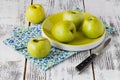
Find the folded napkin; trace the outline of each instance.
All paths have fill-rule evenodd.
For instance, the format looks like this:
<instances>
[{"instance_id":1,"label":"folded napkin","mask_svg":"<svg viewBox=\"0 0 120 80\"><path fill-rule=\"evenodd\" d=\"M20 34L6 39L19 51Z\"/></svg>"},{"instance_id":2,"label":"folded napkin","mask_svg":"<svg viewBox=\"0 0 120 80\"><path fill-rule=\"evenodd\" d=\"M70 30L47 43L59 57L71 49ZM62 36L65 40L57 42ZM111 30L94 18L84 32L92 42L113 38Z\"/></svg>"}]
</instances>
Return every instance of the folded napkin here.
<instances>
[{"instance_id":1,"label":"folded napkin","mask_svg":"<svg viewBox=\"0 0 120 80\"><path fill-rule=\"evenodd\" d=\"M79 52L76 51L68 51L59 49L52 46L51 49L50 53L47 57L40 59L34 58L28 55L28 53L27 48L22 49L18 50L19 48L23 48L23 47L27 46L27 43L30 39L31 38L38 36L42 36L41 31L41 24L33 26L26 28L23 27L19 28L15 27L13 31L13 35L9 38L4 41L3 42L7 45L11 47L16 51L21 54L26 58L30 60L41 69L44 71L45 71L55 65L65 60L75 54ZM114 31L115 33L115 29L107 25L105 21L104 23L106 27L106 36L107 36L113 33Z\"/></svg>"}]
</instances>

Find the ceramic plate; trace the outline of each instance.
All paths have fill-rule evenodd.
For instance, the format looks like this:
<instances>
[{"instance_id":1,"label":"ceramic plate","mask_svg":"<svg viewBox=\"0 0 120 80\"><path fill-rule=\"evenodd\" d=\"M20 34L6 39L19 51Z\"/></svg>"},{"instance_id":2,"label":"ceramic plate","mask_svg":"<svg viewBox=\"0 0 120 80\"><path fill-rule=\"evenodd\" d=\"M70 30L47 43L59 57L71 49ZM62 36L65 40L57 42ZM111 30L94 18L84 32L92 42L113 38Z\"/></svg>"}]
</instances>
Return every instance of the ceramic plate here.
<instances>
[{"instance_id":1,"label":"ceramic plate","mask_svg":"<svg viewBox=\"0 0 120 80\"><path fill-rule=\"evenodd\" d=\"M54 24L61 20L62 20L62 18L63 12L59 12L61 13L57 13L52 15L45 19L42 25L42 35L50 40L50 41L52 45L53 46L64 50L75 51L80 51L87 50L93 48L97 46L104 40L105 34L105 33L100 37L96 39L89 39L83 36L84 35L80 32L77 32L76 34L76 38L72 41L68 43L62 43L56 40L53 36L51 32L51 30Z\"/></svg>"}]
</instances>

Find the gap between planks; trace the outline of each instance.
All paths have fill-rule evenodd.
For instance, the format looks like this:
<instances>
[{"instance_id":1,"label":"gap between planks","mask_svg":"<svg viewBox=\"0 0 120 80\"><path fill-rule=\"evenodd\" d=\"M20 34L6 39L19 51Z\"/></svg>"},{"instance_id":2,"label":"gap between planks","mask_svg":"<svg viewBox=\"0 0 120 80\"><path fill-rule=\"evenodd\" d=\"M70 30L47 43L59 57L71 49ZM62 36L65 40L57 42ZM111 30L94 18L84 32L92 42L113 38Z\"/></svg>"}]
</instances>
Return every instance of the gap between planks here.
<instances>
[{"instance_id":1,"label":"gap between planks","mask_svg":"<svg viewBox=\"0 0 120 80\"><path fill-rule=\"evenodd\" d=\"M26 76L27 64L27 59L25 59L24 70L23 80L26 80ZM31 26L31 23L29 21L28 26ZM31 6L33 4L33 0L31 0Z\"/></svg>"},{"instance_id":2,"label":"gap between planks","mask_svg":"<svg viewBox=\"0 0 120 80\"><path fill-rule=\"evenodd\" d=\"M25 80L26 76L26 71L27 63L27 59L25 59L24 70L23 80Z\"/></svg>"},{"instance_id":3,"label":"gap between planks","mask_svg":"<svg viewBox=\"0 0 120 80\"><path fill-rule=\"evenodd\" d=\"M94 67L93 61L91 64L92 68L93 80L95 80L95 76ZM85 1L83 0L83 6L84 10L83 8L84 12L86 12L85 3ZM90 51L90 56L92 54L91 50L92 52L92 49L88 50Z\"/></svg>"},{"instance_id":4,"label":"gap between planks","mask_svg":"<svg viewBox=\"0 0 120 80\"><path fill-rule=\"evenodd\" d=\"M26 80L26 76L27 64L27 59L25 59L24 69L23 80ZM31 4L33 4L33 0L31 0ZM32 24L29 22L28 25L29 26Z\"/></svg>"},{"instance_id":5,"label":"gap between planks","mask_svg":"<svg viewBox=\"0 0 120 80\"><path fill-rule=\"evenodd\" d=\"M93 80L95 80L95 76L94 67L93 61L91 64L92 68ZM90 56L92 54L92 50L90 50Z\"/></svg>"}]
</instances>

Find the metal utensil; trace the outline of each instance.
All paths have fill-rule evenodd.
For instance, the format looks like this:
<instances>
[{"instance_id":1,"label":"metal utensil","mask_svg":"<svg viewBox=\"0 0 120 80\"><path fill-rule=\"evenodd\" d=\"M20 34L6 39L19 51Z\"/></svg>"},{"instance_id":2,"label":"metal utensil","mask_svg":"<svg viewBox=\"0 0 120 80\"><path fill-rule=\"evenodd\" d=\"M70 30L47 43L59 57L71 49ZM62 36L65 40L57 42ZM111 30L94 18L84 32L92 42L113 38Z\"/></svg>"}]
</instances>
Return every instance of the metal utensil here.
<instances>
[{"instance_id":1,"label":"metal utensil","mask_svg":"<svg viewBox=\"0 0 120 80\"><path fill-rule=\"evenodd\" d=\"M93 63L93 61L105 48L110 42L111 40L111 38L109 38L106 40L102 43L101 42L101 46L100 44L96 49L93 54L92 54L88 57L81 63L79 64L75 67L77 71L82 72L92 61Z\"/></svg>"}]
</instances>

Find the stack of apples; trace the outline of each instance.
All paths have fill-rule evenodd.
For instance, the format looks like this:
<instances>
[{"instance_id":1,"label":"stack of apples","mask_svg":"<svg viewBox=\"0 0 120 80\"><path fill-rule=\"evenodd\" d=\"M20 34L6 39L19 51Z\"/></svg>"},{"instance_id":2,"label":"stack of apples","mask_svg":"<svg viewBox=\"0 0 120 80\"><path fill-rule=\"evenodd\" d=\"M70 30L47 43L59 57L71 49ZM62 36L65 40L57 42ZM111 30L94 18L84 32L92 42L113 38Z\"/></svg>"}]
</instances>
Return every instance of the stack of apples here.
<instances>
[{"instance_id":1,"label":"stack of apples","mask_svg":"<svg viewBox=\"0 0 120 80\"><path fill-rule=\"evenodd\" d=\"M63 16L62 20L58 22L53 26L52 31L51 31L53 36L59 41L65 43L72 41L75 37L76 32L77 32L81 31L82 33L86 38L93 39L97 38L103 35L105 30L105 27L103 23L95 16L94 16L91 14L84 12L82 12L78 10L70 10L63 12Z\"/></svg>"},{"instance_id":2,"label":"stack of apples","mask_svg":"<svg viewBox=\"0 0 120 80\"><path fill-rule=\"evenodd\" d=\"M100 19L93 15L86 12L82 12L78 10L69 10L64 12L63 11L63 15L62 20L53 25L51 32L52 34L55 38L57 40L60 42L65 43L67 43L75 39L75 35L77 31L78 32L81 31L82 33L86 38L93 39L97 38L103 35L105 30L105 26L104 25L100 20ZM27 46L29 54L34 57L38 58L42 58L48 55L50 51L50 44L49 40L43 37L41 37L37 38L39 37L31 39L28 43L28 46ZM34 4L30 6L27 9L25 14L28 21L35 24L38 23L42 22L44 20L45 16L45 12L43 7L41 6L43 5L38 4Z\"/></svg>"}]
</instances>

